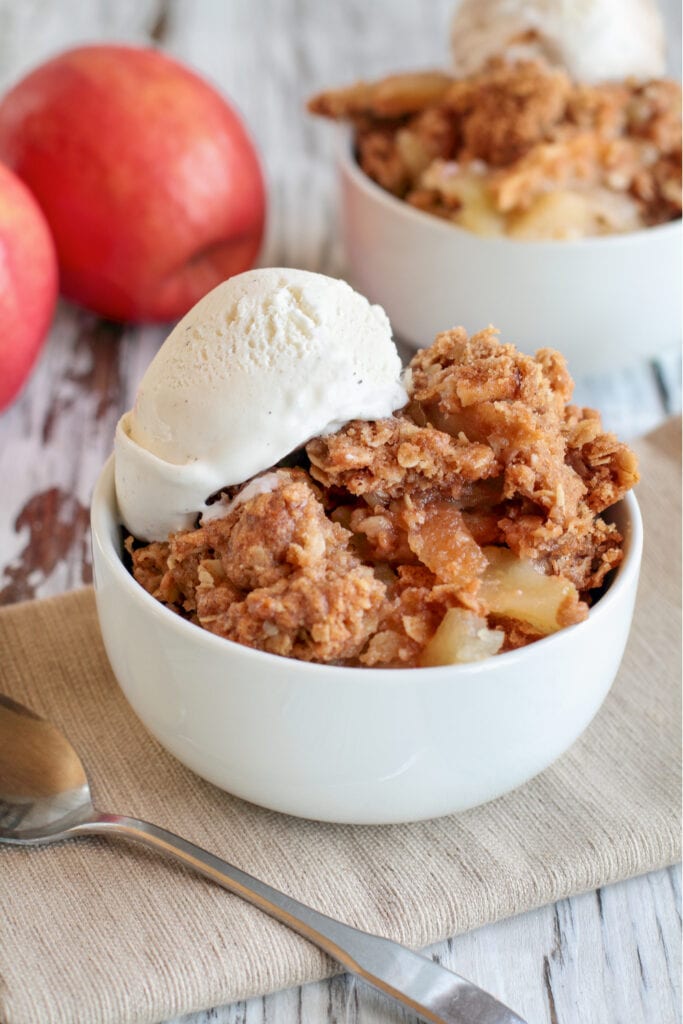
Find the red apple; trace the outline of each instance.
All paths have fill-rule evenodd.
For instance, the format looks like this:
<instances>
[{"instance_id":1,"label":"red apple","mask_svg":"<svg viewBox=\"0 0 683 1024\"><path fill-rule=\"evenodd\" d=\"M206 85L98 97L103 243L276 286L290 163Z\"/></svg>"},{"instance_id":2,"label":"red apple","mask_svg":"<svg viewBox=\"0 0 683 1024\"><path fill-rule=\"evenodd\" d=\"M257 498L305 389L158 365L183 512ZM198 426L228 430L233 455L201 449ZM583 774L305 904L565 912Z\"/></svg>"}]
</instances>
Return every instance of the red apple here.
<instances>
[{"instance_id":1,"label":"red apple","mask_svg":"<svg viewBox=\"0 0 683 1024\"><path fill-rule=\"evenodd\" d=\"M226 278L253 266L263 232L265 202L263 181L255 150L238 116L216 90L183 65L154 50L123 46L97 45L70 50L41 65L10 90L0 104L0 155L25 182L39 201L56 241L62 290L66 296L106 317L132 321L165 321L181 316L206 292Z\"/></svg>"},{"instance_id":2,"label":"red apple","mask_svg":"<svg viewBox=\"0 0 683 1024\"><path fill-rule=\"evenodd\" d=\"M37 358L52 318L56 301L58 276L55 249L46 221L38 205L22 182L8 169L0 163L0 410L4 409L17 395Z\"/></svg>"}]
</instances>

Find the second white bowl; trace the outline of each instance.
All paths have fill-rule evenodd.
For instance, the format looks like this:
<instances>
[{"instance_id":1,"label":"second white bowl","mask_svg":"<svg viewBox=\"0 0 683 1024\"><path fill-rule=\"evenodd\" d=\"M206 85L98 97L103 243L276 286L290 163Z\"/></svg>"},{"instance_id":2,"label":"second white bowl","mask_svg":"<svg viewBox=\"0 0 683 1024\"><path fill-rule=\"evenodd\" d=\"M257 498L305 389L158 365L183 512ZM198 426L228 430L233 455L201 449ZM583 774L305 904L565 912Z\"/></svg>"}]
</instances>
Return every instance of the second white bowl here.
<instances>
[{"instance_id":1,"label":"second white bowl","mask_svg":"<svg viewBox=\"0 0 683 1024\"><path fill-rule=\"evenodd\" d=\"M470 333L492 324L505 328L504 338L530 354L545 346L562 351L574 376L594 374L652 356L680 341L681 271L681 220L628 234L571 241L537 242L484 238L410 206L379 187L359 168L346 139L340 153L342 193L342 220L351 284L385 309L397 334L416 347L426 347L445 326L463 325Z\"/></svg>"}]
</instances>

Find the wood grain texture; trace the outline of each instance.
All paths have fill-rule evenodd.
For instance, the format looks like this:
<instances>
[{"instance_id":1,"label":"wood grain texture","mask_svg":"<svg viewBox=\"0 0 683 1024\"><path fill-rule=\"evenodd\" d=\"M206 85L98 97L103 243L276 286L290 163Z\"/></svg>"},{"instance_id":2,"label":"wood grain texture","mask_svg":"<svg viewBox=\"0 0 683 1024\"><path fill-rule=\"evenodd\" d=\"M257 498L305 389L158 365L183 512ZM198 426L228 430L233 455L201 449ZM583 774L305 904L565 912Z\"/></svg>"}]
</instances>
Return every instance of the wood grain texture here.
<instances>
[{"instance_id":1,"label":"wood grain texture","mask_svg":"<svg viewBox=\"0 0 683 1024\"><path fill-rule=\"evenodd\" d=\"M230 96L247 120L263 156L270 197L270 213L261 264L300 266L334 274L345 272L336 219L335 130L304 116L305 97L324 86L405 68L444 64L447 59L447 28L453 0L341 0L332 4L307 0L37 0L0 0L0 91L45 57L80 42L108 39L159 46L196 67ZM42 358L21 398L0 419L0 603L57 593L91 580L87 512L93 482L111 447L116 419L131 404L138 381L167 330L115 326L62 303ZM495 992L535 1024L675 1024L680 1021L680 869L674 868L590 893L458 937L431 951L440 961ZM184 1024L373 1024L413 1020L359 983L344 977L182 1019ZM677 346L651 364L577 382L576 399L601 408L606 424L626 438L641 434L681 406L680 354ZM667 0L665 5L679 26L669 39L680 38L680 4ZM671 41L672 61L680 66L679 48Z\"/></svg>"},{"instance_id":2,"label":"wood grain texture","mask_svg":"<svg viewBox=\"0 0 683 1024\"><path fill-rule=\"evenodd\" d=\"M429 950L434 959L489 989L534 1024L674 1024L679 1020L680 986L668 937L675 938L680 927L680 873L674 868L594 891L458 937ZM360 982L343 977L200 1014L178 1018L173 1024L312 1024L329 1021L338 1024L416 1024L417 1020Z\"/></svg>"}]
</instances>

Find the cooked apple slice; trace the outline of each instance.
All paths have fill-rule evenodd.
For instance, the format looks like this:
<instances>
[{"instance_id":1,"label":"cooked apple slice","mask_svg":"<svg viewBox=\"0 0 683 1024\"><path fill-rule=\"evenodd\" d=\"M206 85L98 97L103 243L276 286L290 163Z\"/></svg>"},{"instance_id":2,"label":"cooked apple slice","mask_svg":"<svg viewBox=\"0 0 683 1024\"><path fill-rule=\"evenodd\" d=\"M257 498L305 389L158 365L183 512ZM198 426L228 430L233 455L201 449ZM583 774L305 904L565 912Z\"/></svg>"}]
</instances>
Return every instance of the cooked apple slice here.
<instances>
[{"instance_id":1,"label":"cooked apple slice","mask_svg":"<svg viewBox=\"0 0 683 1024\"><path fill-rule=\"evenodd\" d=\"M421 659L421 666L434 666L472 662L497 654L502 646L505 636L501 630L492 630L487 627L486 620L473 612L462 608L450 608L446 613L436 632L423 651Z\"/></svg>"},{"instance_id":2,"label":"cooked apple slice","mask_svg":"<svg viewBox=\"0 0 683 1024\"><path fill-rule=\"evenodd\" d=\"M573 621L577 621L586 616L575 585L562 576L543 574L530 559L520 558L507 548L488 546L482 549L489 563L483 574L477 597L488 607L491 613L528 623L544 635L554 632Z\"/></svg>"}]
</instances>

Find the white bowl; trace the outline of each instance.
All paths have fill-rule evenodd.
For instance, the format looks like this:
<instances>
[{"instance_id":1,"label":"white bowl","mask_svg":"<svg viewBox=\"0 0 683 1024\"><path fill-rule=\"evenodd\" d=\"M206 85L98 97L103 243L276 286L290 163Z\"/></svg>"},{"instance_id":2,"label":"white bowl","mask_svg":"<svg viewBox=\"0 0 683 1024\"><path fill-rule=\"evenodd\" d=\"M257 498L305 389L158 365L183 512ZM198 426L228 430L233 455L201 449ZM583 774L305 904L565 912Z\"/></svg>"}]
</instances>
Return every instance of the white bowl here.
<instances>
[{"instance_id":1,"label":"white bowl","mask_svg":"<svg viewBox=\"0 0 683 1024\"><path fill-rule=\"evenodd\" d=\"M128 572L122 561L121 533L111 458L104 467L94 492L91 515L95 587L100 626L113 671L136 714L162 745L192 770L230 793L277 811L326 821L369 824L395 823L440 816L485 802L525 782L561 755L587 726L608 692L622 657L632 616L642 548L642 526L636 499L630 495L615 508L615 520L625 534L625 558L610 588L585 621L525 648L470 665L419 669L371 669L324 666L301 662L253 650L216 636L179 617L149 595Z\"/></svg>"},{"instance_id":2,"label":"white bowl","mask_svg":"<svg viewBox=\"0 0 683 1024\"><path fill-rule=\"evenodd\" d=\"M504 338L530 354L542 347L554 347L564 354L575 377L597 373L657 354L680 341L681 273L681 221L677 221L627 234L570 241L536 242L481 237L413 207L382 189L360 169L346 140L340 154L342 193L342 224L351 284L385 309L396 332L411 345L424 348L447 326L463 325L470 333L492 324L504 329Z\"/></svg>"}]
</instances>

